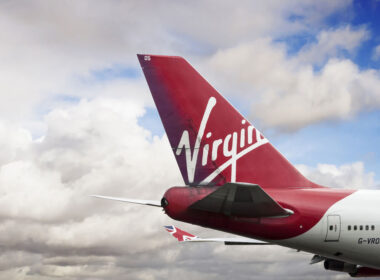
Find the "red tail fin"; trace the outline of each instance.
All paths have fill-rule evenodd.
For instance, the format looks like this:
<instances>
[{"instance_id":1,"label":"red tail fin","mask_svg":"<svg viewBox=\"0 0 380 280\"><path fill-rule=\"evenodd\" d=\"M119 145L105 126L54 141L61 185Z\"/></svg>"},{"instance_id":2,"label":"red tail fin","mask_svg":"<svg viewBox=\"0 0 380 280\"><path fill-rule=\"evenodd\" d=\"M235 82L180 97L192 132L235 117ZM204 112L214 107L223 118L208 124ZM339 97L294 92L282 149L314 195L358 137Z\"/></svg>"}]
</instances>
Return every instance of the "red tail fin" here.
<instances>
[{"instance_id":1,"label":"red tail fin","mask_svg":"<svg viewBox=\"0 0 380 280\"><path fill-rule=\"evenodd\" d=\"M264 188L279 188L288 187L296 188L317 186L306 179L271 145L265 137L238 112L183 58L171 56L138 55L138 57L159 113L184 180L187 185L212 184L222 185L227 182L244 182L257 184Z\"/></svg>"},{"instance_id":2,"label":"red tail fin","mask_svg":"<svg viewBox=\"0 0 380 280\"><path fill-rule=\"evenodd\" d=\"M178 228L174 226L164 226L167 232L168 232L175 238L180 242L186 241L190 241L198 238L198 237L193 235Z\"/></svg>"}]
</instances>

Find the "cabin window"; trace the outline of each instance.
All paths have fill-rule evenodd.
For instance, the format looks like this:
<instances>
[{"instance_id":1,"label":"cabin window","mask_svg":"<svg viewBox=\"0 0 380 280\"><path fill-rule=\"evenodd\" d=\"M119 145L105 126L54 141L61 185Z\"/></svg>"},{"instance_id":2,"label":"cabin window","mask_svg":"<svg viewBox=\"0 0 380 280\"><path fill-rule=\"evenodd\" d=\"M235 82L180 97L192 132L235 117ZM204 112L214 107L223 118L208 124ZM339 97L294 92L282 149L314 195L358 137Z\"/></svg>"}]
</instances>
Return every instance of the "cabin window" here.
<instances>
[{"instance_id":1,"label":"cabin window","mask_svg":"<svg viewBox=\"0 0 380 280\"><path fill-rule=\"evenodd\" d=\"M329 228L330 230L331 232L333 230L333 226L331 224Z\"/></svg>"},{"instance_id":2,"label":"cabin window","mask_svg":"<svg viewBox=\"0 0 380 280\"><path fill-rule=\"evenodd\" d=\"M370 230L374 231L375 229L375 225L364 225L366 226L360 225L361 226L353 225L355 226L348 225L348 231L351 231L353 229L355 231L359 229L360 230L364 230L368 231Z\"/></svg>"}]
</instances>

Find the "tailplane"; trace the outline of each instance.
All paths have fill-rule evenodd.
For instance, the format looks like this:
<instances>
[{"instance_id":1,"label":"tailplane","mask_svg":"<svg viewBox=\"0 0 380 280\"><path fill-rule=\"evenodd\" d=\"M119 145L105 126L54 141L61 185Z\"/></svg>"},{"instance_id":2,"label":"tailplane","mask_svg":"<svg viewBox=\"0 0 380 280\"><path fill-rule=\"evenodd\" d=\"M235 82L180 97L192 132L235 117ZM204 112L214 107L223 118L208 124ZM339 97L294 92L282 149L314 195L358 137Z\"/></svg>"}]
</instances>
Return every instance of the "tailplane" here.
<instances>
[{"instance_id":1,"label":"tailplane","mask_svg":"<svg viewBox=\"0 0 380 280\"><path fill-rule=\"evenodd\" d=\"M270 243L265 242L259 240L241 237L239 238L201 238L197 236L193 235L174 226L165 226L166 231L168 232L175 238L180 242L197 242L195 243L204 242L215 242L219 243L223 242L226 245L273 245Z\"/></svg>"},{"instance_id":2,"label":"tailplane","mask_svg":"<svg viewBox=\"0 0 380 280\"><path fill-rule=\"evenodd\" d=\"M170 56L138 55L139 60L163 124L183 178L187 185L222 185L228 182L243 182L257 184L264 188L294 188L317 187L298 172L269 142L264 136L227 101L184 59L180 57Z\"/></svg>"}]
</instances>

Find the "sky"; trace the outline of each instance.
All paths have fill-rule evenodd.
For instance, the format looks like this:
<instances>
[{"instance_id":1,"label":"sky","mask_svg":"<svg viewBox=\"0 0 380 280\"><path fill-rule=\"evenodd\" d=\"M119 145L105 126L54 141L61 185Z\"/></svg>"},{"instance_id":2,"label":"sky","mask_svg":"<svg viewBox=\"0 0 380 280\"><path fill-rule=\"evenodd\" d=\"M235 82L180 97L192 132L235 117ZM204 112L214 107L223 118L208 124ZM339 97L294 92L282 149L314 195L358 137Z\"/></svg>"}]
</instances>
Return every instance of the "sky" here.
<instances>
[{"instance_id":1,"label":"sky","mask_svg":"<svg viewBox=\"0 0 380 280\"><path fill-rule=\"evenodd\" d=\"M5 1L0 2L0 219L0 279L174 279L347 279L346 275L323 270L322 264L308 265L311 255L280 247L228 246L213 244L179 244L164 231L163 226L173 224L202 237L223 237L227 234L171 220L159 209L99 200L88 196L94 194L158 200L169 186L184 185L136 57L137 53L182 55L222 94L237 108L306 176L315 182L337 188L380 189L380 32L380 1L298 1L294 0L272 1L174 1L122 0L100 1Z\"/></svg>"}]
</instances>

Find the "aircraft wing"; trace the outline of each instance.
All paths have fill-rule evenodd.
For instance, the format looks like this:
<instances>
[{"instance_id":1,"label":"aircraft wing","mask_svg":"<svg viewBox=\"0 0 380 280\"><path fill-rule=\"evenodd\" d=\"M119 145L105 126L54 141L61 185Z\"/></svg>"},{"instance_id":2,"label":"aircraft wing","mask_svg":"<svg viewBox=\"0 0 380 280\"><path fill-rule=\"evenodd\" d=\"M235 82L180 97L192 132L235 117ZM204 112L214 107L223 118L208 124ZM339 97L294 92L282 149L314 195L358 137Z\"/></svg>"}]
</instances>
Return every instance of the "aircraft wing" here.
<instances>
[{"instance_id":1,"label":"aircraft wing","mask_svg":"<svg viewBox=\"0 0 380 280\"><path fill-rule=\"evenodd\" d=\"M90 195L93 197L105 199L114 200L118 201L131 203L145 205L151 206L162 207L160 201L148 200L133 199L116 197L107 196L97 195Z\"/></svg>"},{"instance_id":2,"label":"aircraft wing","mask_svg":"<svg viewBox=\"0 0 380 280\"><path fill-rule=\"evenodd\" d=\"M189 208L193 209L215 213L221 213L228 216L244 217L249 218L272 217L285 217L293 214L293 211L284 208L268 195L259 185L243 183L226 183L215 191L198 201L192 204Z\"/></svg>"},{"instance_id":3,"label":"aircraft wing","mask_svg":"<svg viewBox=\"0 0 380 280\"><path fill-rule=\"evenodd\" d=\"M180 242L222 242L226 245L271 245L273 244L269 243L262 241L253 239L245 238L201 238L184 231L174 226L165 226L166 231L168 232L175 238Z\"/></svg>"}]
</instances>

